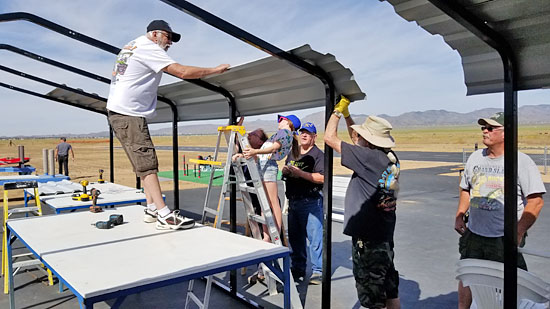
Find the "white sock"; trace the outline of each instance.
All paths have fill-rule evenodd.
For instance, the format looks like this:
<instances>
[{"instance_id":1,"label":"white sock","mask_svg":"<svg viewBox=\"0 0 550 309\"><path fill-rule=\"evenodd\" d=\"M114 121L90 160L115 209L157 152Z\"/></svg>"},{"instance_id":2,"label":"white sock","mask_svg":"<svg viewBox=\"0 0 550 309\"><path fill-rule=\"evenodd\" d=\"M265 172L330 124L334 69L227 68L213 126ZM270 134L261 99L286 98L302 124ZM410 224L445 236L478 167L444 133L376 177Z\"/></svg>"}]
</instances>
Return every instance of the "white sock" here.
<instances>
[{"instance_id":1,"label":"white sock","mask_svg":"<svg viewBox=\"0 0 550 309\"><path fill-rule=\"evenodd\" d=\"M165 217L170 214L171 210L166 206L165 207L159 210L158 211L158 215L162 216L160 217Z\"/></svg>"},{"instance_id":2,"label":"white sock","mask_svg":"<svg viewBox=\"0 0 550 309\"><path fill-rule=\"evenodd\" d=\"M155 203L151 203L153 204L147 204L147 208L151 211L155 211L157 209Z\"/></svg>"}]
</instances>

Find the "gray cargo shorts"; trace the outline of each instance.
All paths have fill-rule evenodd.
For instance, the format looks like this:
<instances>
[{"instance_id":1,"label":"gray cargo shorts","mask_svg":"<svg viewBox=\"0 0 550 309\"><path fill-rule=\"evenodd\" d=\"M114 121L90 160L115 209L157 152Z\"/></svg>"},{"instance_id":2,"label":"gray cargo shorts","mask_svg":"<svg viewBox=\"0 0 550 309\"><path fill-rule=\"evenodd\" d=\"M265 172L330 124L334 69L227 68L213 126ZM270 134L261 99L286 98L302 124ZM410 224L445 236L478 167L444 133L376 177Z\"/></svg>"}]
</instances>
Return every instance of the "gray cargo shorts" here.
<instances>
[{"instance_id":1,"label":"gray cargo shorts","mask_svg":"<svg viewBox=\"0 0 550 309\"><path fill-rule=\"evenodd\" d=\"M139 178L150 174L154 174L158 173L158 160L155 149L150 136L147 123L145 118L125 115L109 111L108 114L108 120L116 136L120 142L128 157L133 167L134 171Z\"/></svg>"}]
</instances>

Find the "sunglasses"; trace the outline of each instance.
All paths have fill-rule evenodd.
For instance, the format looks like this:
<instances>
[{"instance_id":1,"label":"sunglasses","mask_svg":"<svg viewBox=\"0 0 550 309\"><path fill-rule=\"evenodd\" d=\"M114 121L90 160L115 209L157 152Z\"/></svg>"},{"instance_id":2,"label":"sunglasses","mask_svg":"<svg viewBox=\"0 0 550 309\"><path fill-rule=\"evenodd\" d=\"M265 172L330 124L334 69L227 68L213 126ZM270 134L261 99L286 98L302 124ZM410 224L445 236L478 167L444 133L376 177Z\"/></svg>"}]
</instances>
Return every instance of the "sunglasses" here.
<instances>
[{"instance_id":1,"label":"sunglasses","mask_svg":"<svg viewBox=\"0 0 550 309\"><path fill-rule=\"evenodd\" d=\"M168 38L167 39L171 41L172 39L172 38L171 34L163 31L157 31Z\"/></svg>"},{"instance_id":2,"label":"sunglasses","mask_svg":"<svg viewBox=\"0 0 550 309\"><path fill-rule=\"evenodd\" d=\"M278 122L281 122L283 120L288 120L288 118L284 117L279 117Z\"/></svg>"},{"instance_id":3,"label":"sunglasses","mask_svg":"<svg viewBox=\"0 0 550 309\"><path fill-rule=\"evenodd\" d=\"M498 130L503 128L501 127L486 126L482 126L481 129L481 131L487 130L489 132L493 132L494 130Z\"/></svg>"}]
</instances>

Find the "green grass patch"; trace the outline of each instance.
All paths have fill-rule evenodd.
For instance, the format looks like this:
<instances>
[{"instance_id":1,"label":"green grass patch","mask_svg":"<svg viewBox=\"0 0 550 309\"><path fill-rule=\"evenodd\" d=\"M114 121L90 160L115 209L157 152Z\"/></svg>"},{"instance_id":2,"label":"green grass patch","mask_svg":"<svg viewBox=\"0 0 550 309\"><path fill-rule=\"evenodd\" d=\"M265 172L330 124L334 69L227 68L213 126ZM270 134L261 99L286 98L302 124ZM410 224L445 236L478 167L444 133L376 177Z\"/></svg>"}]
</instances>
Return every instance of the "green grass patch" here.
<instances>
[{"instance_id":1,"label":"green grass patch","mask_svg":"<svg viewBox=\"0 0 550 309\"><path fill-rule=\"evenodd\" d=\"M197 183L208 184L211 176L211 172L203 171L200 174L200 179L198 169L195 173L191 168L188 175L184 175L183 170L179 170L179 180L193 182ZM222 169L216 169L214 175L213 186L221 186L223 183L223 174L224 174ZM162 171L158 173L159 177L169 178L173 179L173 171ZM282 175L281 171L278 171L277 179L281 180Z\"/></svg>"},{"instance_id":2,"label":"green grass patch","mask_svg":"<svg viewBox=\"0 0 550 309\"><path fill-rule=\"evenodd\" d=\"M179 180L205 184L208 184L210 179L211 173L210 171L204 171L200 172L200 179L198 169L196 173L190 169L188 175L184 175L183 169L179 171ZM213 186L221 186L223 182L223 170L219 169L214 171L214 175ZM158 173L159 177L169 178L173 179L173 171L163 171Z\"/></svg>"}]
</instances>

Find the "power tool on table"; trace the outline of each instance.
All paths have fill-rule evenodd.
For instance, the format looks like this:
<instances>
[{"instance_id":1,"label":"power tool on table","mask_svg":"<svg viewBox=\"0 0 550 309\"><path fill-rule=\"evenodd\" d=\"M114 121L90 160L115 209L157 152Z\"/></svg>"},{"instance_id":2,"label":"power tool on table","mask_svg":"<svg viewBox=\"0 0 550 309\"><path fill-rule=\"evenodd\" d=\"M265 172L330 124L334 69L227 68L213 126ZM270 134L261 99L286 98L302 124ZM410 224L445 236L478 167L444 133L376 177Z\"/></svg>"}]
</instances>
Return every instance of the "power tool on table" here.
<instances>
[{"instance_id":1,"label":"power tool on table","mask_svg":"<svg viewBox=\"0 0 550 309\"><path fill-rule=\"evenodd\" d=\"M90 183L86 180L84 180L80 181L80 183L83 187L83 193L76 193L72 195L72 199L74 200L81 201L90 201L91 196L88 193L87 195L87 191L86 186Z\"/></svg>"},{"instance_id":2,"label":"power tool on table","mask_svg":"<svg viewBox=\"0 0 550 309\"><path fill-rule=\"evenodd\" d=\"M90 195L92 199L92 205L90 206L90 210L92 213L96 213L101 212L103 211L101 207L96 205L98 196L102 193L98 190L99 189L93 188L90 191Z\"/></svg>"},{"instance_id":3,"label":"power tool on table","mask_svg":"<svg viewBox=\"0 0 550 309\"><path fill-rule=\"evenodd\" d=\"M96 228L101 229L110 229L115 226L123 223L123 215L119 214L114 214L109 216L109 220L107 221L97 221L96 223L92 223Z\"/></svg>"},{"instance_id":4,"label":"power tool on table","mask_svg":"<svg viewBox=\"0 0 550 309\"><path fill-rule=\"evenodd\" d=\"M103 169L99 169L99 174L98 183L105 183L105 180L103 178L103 174L104 170Z\"/></svg>"}]
</instances>

